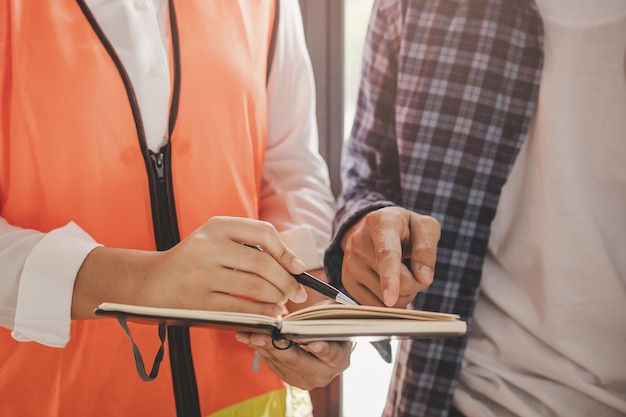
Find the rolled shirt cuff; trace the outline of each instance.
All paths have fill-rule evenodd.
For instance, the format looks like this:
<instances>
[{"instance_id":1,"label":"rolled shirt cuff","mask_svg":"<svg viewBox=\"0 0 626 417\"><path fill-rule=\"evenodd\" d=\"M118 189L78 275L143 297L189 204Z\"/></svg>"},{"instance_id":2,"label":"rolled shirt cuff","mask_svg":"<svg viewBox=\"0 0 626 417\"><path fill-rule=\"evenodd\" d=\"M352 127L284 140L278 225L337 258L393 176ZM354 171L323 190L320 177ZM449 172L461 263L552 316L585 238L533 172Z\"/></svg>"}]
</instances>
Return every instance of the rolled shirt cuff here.
<instances>
[{"instance_id":1,"label":"rolled shirt cuff","mask_svg":"<svg viewBox=\"0 0 626 417\"><path fill-rule=\"evenodd\" d=\"M70 337L71 309L74 284L78 272L84 260L93 249L101 245L97 243L84 231L74 223L68 223L67 225L47 233L34 248L26 261L21 276L12 337L19 342L32 341L51 347L64 347L68 342Z\"/></svg>"}]
</instances>

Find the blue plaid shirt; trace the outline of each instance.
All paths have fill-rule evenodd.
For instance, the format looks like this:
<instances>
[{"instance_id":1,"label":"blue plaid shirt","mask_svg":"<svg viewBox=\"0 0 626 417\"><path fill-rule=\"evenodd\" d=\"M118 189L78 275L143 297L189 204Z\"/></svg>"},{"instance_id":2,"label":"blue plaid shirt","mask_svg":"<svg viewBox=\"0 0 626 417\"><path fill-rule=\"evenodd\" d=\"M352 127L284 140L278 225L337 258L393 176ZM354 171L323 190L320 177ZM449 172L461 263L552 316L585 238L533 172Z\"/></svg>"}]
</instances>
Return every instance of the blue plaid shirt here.
<instances>
[{"instance_id":1,"label":"blue plaid shirt","mask_svg":"<svg viewBox=\"0 0 626 417\"><path fill-rule=\"evenodd\" d=\"M417 212L431 215L440 221L442 229L434 282L429 289L419 294L413 304L416 309L458 313L469 323L478 297L479 284L490 231L500 193L524 140L536 103L543 60L543 24L533 0L377 0L366 41L357 111L350 139L343 156L342 175L344 189L339 198L334 228L335 237L326 254L326 269L334 285L341 285L342 253L338 237L366 212L389 205L399 205ZM450 407L466 343L465 339L404 340L400 345L384 416L446 416Z\"/></svg>"}]
</instances>

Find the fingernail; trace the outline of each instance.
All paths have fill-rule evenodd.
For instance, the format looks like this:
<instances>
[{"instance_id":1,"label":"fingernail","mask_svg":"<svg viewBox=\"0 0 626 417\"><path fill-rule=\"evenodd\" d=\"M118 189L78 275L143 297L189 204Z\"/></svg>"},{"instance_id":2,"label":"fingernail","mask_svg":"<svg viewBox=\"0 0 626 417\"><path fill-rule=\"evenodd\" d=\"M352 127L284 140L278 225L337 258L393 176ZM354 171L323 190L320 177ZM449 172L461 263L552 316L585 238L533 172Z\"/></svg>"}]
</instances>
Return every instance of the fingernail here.
<instances>
[{"instance_id":1,"label":"fingernail","mask_svg":"<svg viewBox=\"0 0 626 417\"><path fill-rule=\"evenodd\" d=\"M259 339L259 340L252 341L251 344L260 347L262 347L266 345L265 341L263 339Z\"/></svg>"},{"instance_id":2,"label":"fingernail","mask_svg":"<svg viewBox=\"0 0 626 417\"><path fill-rule=\"evenodd\" d=\"M318 342L313 342L308 344L309 349L314 353L319 353L323 350L323 346L322 343Z\"/></svg>"},{"instance_id":3,"label":"fingernail","mask_svg":"<svg viewBox=\"0 0 626 417\"><path fill-rule=\"evenodd\" d=\"M299 303L305 302L307 298L307 294L304 288L300 287L297 293L293 299L294 302Z\"/></svg>"},{"instance_id":4,"label":"fingernail","mask_svg":"<svg viewBox=\"0 0 626 417\"><path fill-rule=\"evenodd\" d=\"M279 305L273 308L273 316L276 317L277 317L283 314L284 310L283 306Z\"/></svg>"},{"instance_id":5,"label":"fingernail","mask_svg":"<svg viewBox=\"0 0 626 417\"><path fill-rule=\"evenodd\" d=\"M425 265L422 265L419 269L420 274L425 283L429 283L433 281L434 274L433 270L429 267Z\"/></svg>"},{"instance_id":6,"label":"fingernail","mask_svg":"<svg viewBox=\"0 0 626 417\"><path fill-rule=\"evenodd\" d=\"M292 267L294 271L292 272L297 273L301 273L305 271L306 269L306 265L298 258L293 258L291 263L291 267Z\"/></svg>"},{"instance_id":7,"label":"fingernail","mask_svg":"<svg viewBox=\"0 0 626 417\"><path fill-rule=\"evenodd\" d=\"M249 341L249 337L246 336L242 334L238 333L236 333L235 336L236 340L238 340L239 342L246 343L246 345Z\"/></svg>"},{"instance_id":8,"label":"fingernail","mask_svg":"<svg viewBox=\"0 0 626 417\"><path fill-rule=\"evenodd\" d=\"M393 305L394 303L389 301L390 294L389 296L389 291L388 289L384 289L383 292L383 301L385 304L385 305L389 307Z\"/></svg>"}]
</instances>

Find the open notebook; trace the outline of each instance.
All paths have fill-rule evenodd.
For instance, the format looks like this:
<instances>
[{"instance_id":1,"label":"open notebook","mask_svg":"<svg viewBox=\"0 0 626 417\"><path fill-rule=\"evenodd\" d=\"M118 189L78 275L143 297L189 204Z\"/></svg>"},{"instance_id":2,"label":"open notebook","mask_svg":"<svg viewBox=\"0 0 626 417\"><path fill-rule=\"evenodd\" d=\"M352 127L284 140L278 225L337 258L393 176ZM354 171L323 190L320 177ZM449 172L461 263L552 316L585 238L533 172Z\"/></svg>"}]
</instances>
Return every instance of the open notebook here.
<instances>
[{"instance_id":1,"label":"open notebook","mask_svg":"<svg viewBox=\"0 0 626 417\"><path fill-rule=\"evenodd\" d=\"M464 335L467 331L466 324L457 315L404 309L358 305L324 304L301 309L279 318L253 314L217 311L159 308L109 303L102 303L95 312L97 315L123 318L129 322L160 324L182 326L198 326L270 334L274 339L299 340L372 340L414 338L448 337Z\"/></svg>"}]
</instances>

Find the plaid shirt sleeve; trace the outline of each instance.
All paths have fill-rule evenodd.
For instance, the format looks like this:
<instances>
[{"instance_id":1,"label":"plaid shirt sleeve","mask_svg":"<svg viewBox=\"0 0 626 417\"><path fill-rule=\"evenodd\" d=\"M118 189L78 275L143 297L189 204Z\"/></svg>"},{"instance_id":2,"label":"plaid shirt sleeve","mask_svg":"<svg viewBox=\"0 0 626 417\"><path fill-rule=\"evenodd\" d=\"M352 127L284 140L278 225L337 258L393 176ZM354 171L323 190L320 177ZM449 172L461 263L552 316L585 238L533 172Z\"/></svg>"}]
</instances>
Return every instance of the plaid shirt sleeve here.
<instances>
[{"instance_id":1,"label":"plaid shirt sleeve","mask_svg":"<svg viewBox=\"0 0 626 417\"><path fill-rule=\"evenodd\" d=\"M543 25L533 0L376 0L367 38L357 110L350 139L343 156L342 174L344 189L338 200L338 209L334 225L334 239L326 254L326 267L331 281L340 286L342 254L338 243L343 231L365 212L393 204L438 218L442 227L434 282L429 289L419 294L413 304L414 308L460 314L471 325L490 228L502 187L525 138L536 103L543 60ZM446 416L451 403L466 341L462 339L402 341L397 355L395 372L384 413L385 417Z\"/></svg>"}]
</instances>

